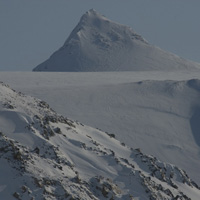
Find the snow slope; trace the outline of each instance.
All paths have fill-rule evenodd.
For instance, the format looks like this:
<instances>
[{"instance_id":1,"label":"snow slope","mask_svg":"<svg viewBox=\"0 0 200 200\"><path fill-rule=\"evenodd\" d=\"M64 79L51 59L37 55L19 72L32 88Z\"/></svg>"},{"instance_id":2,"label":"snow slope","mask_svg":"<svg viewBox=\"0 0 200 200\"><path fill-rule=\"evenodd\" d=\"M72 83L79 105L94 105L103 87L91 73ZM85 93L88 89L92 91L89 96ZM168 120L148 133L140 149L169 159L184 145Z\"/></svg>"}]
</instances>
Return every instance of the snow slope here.
<instances>
[{"instance_id":1,"label":"snow slope","mask_svg":"<svg viewBox=\"0 0 200 200\"><path fill-rule=\"evenodd\" d=\"M152 156L145 155L138 149L129 148L129 147L115 139L114 135L105 133L77 122L74 122L54 112L45 102L10 89L7 85L0 83L0 115L1 119L0 134L0 199L20 199L24 200L31 199L44 199L48 200L57 199L128 199L144 200L145 199L153 199L160 200L169 199L200 200L200 189L196 183L189 178L186 172L173 165L164 163ZM193 85L193 81L187 84Z\"/></svg>"},{"instance_id":2,"label":"snow slope","mask_svg":"<svg viewBox=\"0 0 200 200\"><path fill-rule=\"evenodd\" d=\"M68 38L62 47L58 50L47 60L32 70L35 71L65 71L72 72L80 71L78 72L111 71L129 71L152 70L161 70L168 71L166 70L189 69L200 68L199 64L183 59L171 53L166 52L157 47L151 45L143 38L128 27L111 21L98 13L94 10L90 10L81 17L80 21Z\"/></svg>"},{"instance_id":3,"label":"snow slope","mask_svg":"<svg viewBox=\"0 0 200 200\"><path fill-rule=\"evenodd\" d=\"M130 72L90 73L57 73L5 72L0 73L0 79L10 84L16 89L40 98L48 102L55 110L64 115L88 125L101 129L110 133L114 133L119 140L134 148L140 148L143 152L154 155L163 161L175 164L187 171L190 176L197 182L200 183L199 169L200 165L199 156L198 120L199 114L199 99L198 80L191 80L200 78L200 71L179 71L175 72Z\"/></svg>"}]
</instances>

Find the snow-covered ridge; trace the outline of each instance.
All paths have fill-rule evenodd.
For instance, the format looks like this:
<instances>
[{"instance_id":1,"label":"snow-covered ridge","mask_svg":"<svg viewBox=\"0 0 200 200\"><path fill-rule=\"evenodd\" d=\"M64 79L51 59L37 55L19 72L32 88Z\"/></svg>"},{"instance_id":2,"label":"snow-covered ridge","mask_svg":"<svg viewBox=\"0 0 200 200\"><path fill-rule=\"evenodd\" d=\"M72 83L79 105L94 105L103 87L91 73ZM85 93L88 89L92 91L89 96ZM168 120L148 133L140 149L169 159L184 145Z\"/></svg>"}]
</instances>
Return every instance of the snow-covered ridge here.
<instances>
[{"instance_id":1,"label":"snow-covered ridge","mask_svg":"<svg viewBox=\"0 0 200 200\"><path fill-rule=\"evenodd\" d=\"M108 33L110 36L111 40L116 41L121 39L123 38L119 36L124 33L125 33L133 40L139 40L145 43L149 43L140 35L139 35L132 30L131 28L124 25L119 24L115 22L113 22L93 9L92 9L88 11L81 17L80 21L71 34L65 43L65 46L73 38L75 34L81 36L82 33L84 33L84 29L93 29L95 32L95 29L103 30L101 31L105 33L104 34ZM116 29L121 29L121 34L114 33L115 28ZM109 32L111 28L110 26L112 26L112 28L111 32Z\"/></svg>"},{"instance_id":2,"label":"snow-covered ridge","mask_svg":"<svg viewBox=\"0 0 200 200\"><path fill-rule=\"evenodd\" d=\"M138 199L189 199L196 200L200 199L200 190L198 185L192 181L184 171L172 165L161 162L154 157L143 154L139 149L134 149L129 147L115 139L115 135L102 132L98 130L70 120L63 117L54 112L45 102L29 96L16 92L1 82L0 87L0 122L2 123L0 127L1 134L0 135L0 195L1 199L48 199Z\"/></svg>"},{"instance_id":3,"label":"snow-covered ridge","mask_svg":"<svg viewBox=\"0 0 200 200\"><path fill-rule=\"evenodd\" d=\"M173 54L164 51L159 48L149 44L143 37L136 33L129 27L114 22L101 15L94 10L90 10L81 17L79 24L74 29L62 47L58 50L47 60L32 70L35 71L77 71L81 72L96 71L137 71L164 70L191 69L200 68L199 64L183 59Z\"/></svg>"}]
</instances>

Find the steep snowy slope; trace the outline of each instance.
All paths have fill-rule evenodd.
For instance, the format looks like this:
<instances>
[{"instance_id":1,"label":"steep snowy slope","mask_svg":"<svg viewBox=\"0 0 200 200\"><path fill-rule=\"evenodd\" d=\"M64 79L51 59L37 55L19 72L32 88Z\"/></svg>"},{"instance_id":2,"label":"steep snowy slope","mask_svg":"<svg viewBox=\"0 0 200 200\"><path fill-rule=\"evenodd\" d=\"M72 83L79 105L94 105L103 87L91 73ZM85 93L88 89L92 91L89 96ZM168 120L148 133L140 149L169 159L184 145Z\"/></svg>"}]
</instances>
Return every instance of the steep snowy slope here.
<instances>
[{"instance_id":1,"label":"steep snowy slope","mask_svg":"<svg viewBox=\"0 0 200 200\"><path fill-rule=\"evenodd\" d=\"M189 80L200 77L200 71L180 71L178 72L138 72L82 73L41 73L21 72L17 73L5 72L0 74L0 78L10 84L16 89L40 98L48 102L58 112L73 119L76 119L90 126L99 128L110 133L114 133L116 137L131 147L140 147L144 152L154 155L160 159L177 165L186 170L191 177L200 184L199 166L200 168L199 151L198 127L194 128L198 125L199 91L195 89L198 84L198 80L194 81L195 85L191 86ZM160 80L158 81L144 81L146 80ZM170 79L175 81L166 81Z\"/></svg>"},{"instance_id":2,"label":"steep snowy slope","mask_svg":"<svg viewBox=\"0 0 200 200\"><path fill-rule=\"evenodd\" d=\"M133 83L121 84L102 86L91 86L75 88L72 90L61 89L54 93L55 96L52 100L58 104L51 102L57 109L61 111L61 106L59 98L59 93L66 93L65 99L62 99L63 104L70 105L64 112L71 117L94 127L97 127L105 131L116 134L116 137L130 146L139 147L144 151L155 155L161 159L178 165L187 170L192 177L196 180L200 181L199 169L200 165L199 155L200 147L199 143L200 141L198 130L200 129L198 120L199 120L200 95L199 80L192 79L188 81L144 81Z\"/></svg>"},{"instance_id":3,"label":"steep snowy slope","mask_svg":"<svg viewBox=\"0 0 200 200\"><path fill-rule=\"evenodd\" d=\"M200 200L200 189L196 183L192 181L184 171L172 165L161 162L154 157L145 155L138 149L134 149L130 148L116 140L112 134L107 134L97 130L72 121L57 114L43 101L18 93L2 83L0 85L0 132L0 195L0 199L20 199L24 200L31 199L44 199L48 200L55 199L126 199L185 199Z\"/></svg>"},{"instance_id":4,"label":"steep snowy slope","mask_svg":"<svg viewBox=\"0 0 200 200\"><path fill-rule=\"evenodd\" d=\"M126 26L113 22L99 14L94 10L90 10L83 15L80 21L62 47L57 51L46 61L34 68L33 71L80 71L84 72L89 71L127 71L150 70L164 70L166 71L171 69L175 70L180 69L187 69L200 68L199 64L183 59L173 54L166 52L155 46L148 44L148 42L130 28Z\"/></svg>"}]
</instances>

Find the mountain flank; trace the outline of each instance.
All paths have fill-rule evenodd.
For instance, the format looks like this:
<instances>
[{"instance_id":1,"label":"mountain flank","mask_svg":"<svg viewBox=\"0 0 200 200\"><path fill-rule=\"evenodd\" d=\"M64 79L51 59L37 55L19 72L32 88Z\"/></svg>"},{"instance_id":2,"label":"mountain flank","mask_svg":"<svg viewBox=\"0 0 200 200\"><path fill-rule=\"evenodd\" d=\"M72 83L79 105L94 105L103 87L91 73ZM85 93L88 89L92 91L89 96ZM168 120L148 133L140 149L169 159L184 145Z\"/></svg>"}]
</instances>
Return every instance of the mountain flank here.
<instances>
[{"instance_id":1,"label":"mountain flank","mask_svg":"<svg viewBox=\"0 0 200 200\"><path fill-rule=\"evenodd\" d=\"M138 199L167 200L177 199L190 200L200 200L200 188L195 182L191 180L185 171L173 165L161 162L154 156L145 155L139 148L134 149L115 139L115 134L105 133L101 131L63 117L52 110L46 102L40 100L23 94L10 89L8 85L0 83L0 177L0 199L33 200L51 200L58 199L75 200L80 199L84 200L111 199L125 199L129 200Z\"/></svg>"},{"instance_id":2,"label":"mountain flank","mask_svg":"<svg viewBox=\"0 0 200 200\"><path fill-rule=\"evenodd\" d=\"M79 23L74 29L62 47L50 56L51 57L33 69L33 71L55 71L78 72L113 71L137 71L158 70L162 70L166 71L170 70L191 69L200 68L200 64L188 61L173 54L165 51L148 43L144 38L136 33L129 27L113 22L92 9L85 13L81 18Z\"/></svg>"}]
</instances>

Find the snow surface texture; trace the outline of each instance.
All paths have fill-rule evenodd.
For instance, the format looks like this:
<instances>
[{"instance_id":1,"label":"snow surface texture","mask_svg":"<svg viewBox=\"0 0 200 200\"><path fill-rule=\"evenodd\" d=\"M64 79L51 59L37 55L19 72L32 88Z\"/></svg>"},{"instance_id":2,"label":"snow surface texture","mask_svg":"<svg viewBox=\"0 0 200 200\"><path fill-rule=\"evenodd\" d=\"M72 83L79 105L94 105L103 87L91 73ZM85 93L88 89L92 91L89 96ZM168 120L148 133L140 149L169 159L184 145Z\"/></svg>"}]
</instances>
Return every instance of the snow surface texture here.
<instances>
[{"instance_id":1,"label":"snow surface texture","mask_svg":"<svg viewBox=\"0 0 200 200\"><path fill-rule=\"evenodd\" d=\"M186 60L175 55L164 51L159 48L149 44L144 38L134 32L131 28L111 21L98 13L94 10L90 10L81 17L80 21L61 48L57 51L46 61L34 68L33 71L61 71L76 72L113 71L127 71L150 70L171 70L200 68L199 64Z\"/></svg>"},{"instance_id":2,"label":"snow surface texture","mask_svg":"<svg viewBox=\"0 0 200 200\"><path fill-rule=\"evenodd\" d=\"M54 112L47 103L38 99L18 93L8 87L8 86L0 82L0 115L1 119L0 134L0 199L19 199L23 200L32 199L42 200L63 199L86 199L130 199L143 200L148 199L163 200L171 199L196 200L200 200L200 189L198 185L187 176L186 172L173 165L164 163L152 156L148 156L144 154L138 149L129 148L129 147L115 139L113 134L107 134L98 130L70 120ZM193 80L186 83L195 89L200 89L197 81Z\"/></svg>"},{"instance_id":3,"label":"snow surface texture","mask_svg":"<svg viewBox=\"0 0 200 200\"><path fill-rule=\"evenodd\" d=\"M198 80L194 80L200 78L200 71L155 72L140 72L78 73L57 73L45 72L41 73L21 72L1 72L0 79L13 86L15 89L42 99L46 101L58 112L66 116L91 126L115 134L117 139L131 147L140 149L147 154L151 154L163 161L172 163L182 168L200 185L200 179L199 140L198 135L199 99Z\"/></svg>"}]
</instances>

